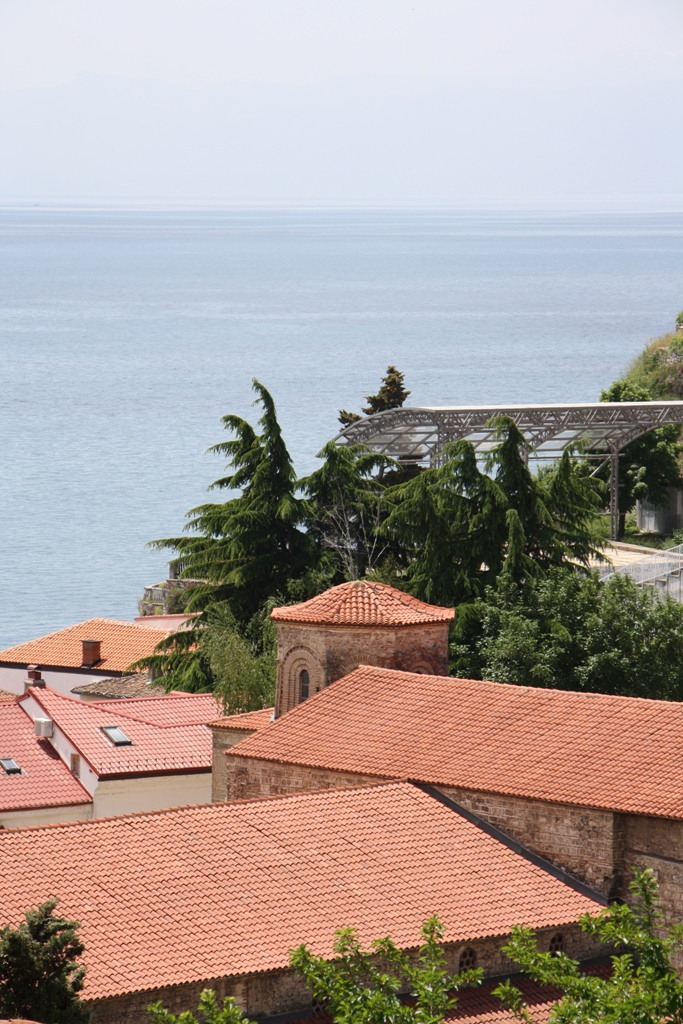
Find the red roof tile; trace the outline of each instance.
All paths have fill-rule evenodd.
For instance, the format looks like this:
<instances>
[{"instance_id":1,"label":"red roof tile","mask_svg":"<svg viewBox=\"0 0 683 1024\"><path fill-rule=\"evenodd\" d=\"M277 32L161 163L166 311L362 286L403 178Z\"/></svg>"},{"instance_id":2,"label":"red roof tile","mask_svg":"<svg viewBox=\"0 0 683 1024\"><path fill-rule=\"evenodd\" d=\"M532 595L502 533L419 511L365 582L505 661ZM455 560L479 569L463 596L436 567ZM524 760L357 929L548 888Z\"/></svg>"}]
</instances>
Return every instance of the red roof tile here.
<instances>
[{"instance_id":1,"label":"red roof tile","mask_svg":"<svg viewBox=\"0 0 683 1024\"><path fill-rule=\"evenodd\" d=\"M22 775L8 775L0 768L0 811L9 811L89 804L92 798L67 768L48 740L35 737L32 719L28 717L17 702L1 702L0 707L0 757L12 757L22 770Z\"/></svg>"},{"instance_id":2,"label":"red roof tile","mask_svg":"<svg viewBox=\"0 0 683 1024\"><path fill-rule=\"evenodd\" d=\"M172 693L140 698L120 699L97 702L100 709L107 709L116 714L134 717L147 722L164 726L200 724L208 725L222 709L222 704L211 694Z\"/></svg>"},{"instance_id":3,"label":"red roof tile","mask_svg":"<svg viewBox=\"0 0 683 1024\"><path fill-rule=\"evenodd\" d=\"M261 710L226 716L220 718L209 723L212 728L220 728L241 730L242 729L252 732L266 727L272 721L273 707Z\"/></svg>"},{"instance_id":4,"label":"red roof tile","mask_svg":"<svg viewBox=\"0 0 683 1024\"><path fill-rule=\"evenodd\" d=\"M18 694L14 693L0 689L0 701L16 701Z\"/></svg>"},{"instance_id":5,"label":"red roof tile","mask_svg":"<svg viewBox=\"0 0 683 1024\"><path fill-rule=\"evenodd\" d=\"M353 789L345 788L262 800L179 808L167 811L0 833L0 924L17 925L27 910L57 892L62 916L80 920L88 968L83 997L93 999L129 992L287 967L289 950L304 941L319 955L331 955L335 928L357 926L363 944L389 933L404 949L418 945L421 925L434 911L440 914L449 943L505 934L520 921L538 929L573 922L581 913L599 911L599 904L511 850L428 794L405 782Z\"/></svg>"},{"instance_id":6,"label":"red roof tile","mask_svg":"<svg viewBox=\"0 0 683 1024\"><path fill-rule=\"evenodd\" d=\"M164 686L150 682L148 670L143 671L127 675L110 678L101 678L74 687L69 691L73 694L91 695L105 699L118 699L165 695Z\"/></svg>"},{"instance_id":7,"label":"red roof tile","mask_svg":"<svg viewBox=\"0 0 683 1024\"><path fill-rule=\"evenodd\" d=\"M523 796L553 802L677 818L683 818L683 703L551 690L412 673L362 666L258 732L244 739L231 754L392 778L411 778L433 784Z\"/></svg>"},{"instance_id":8,"label":"red roof tile","mask_svg":"<svg viewBox=\"0 0 683 1024\"><path fill-rule=\"evenodd\" d=\"M125 672L134 661L152 654L155 647L168 633L143 628L132 623L99 618L94 618L35 640L8 648L0 651L0 663L23 664L34 664L44 668L52 667L77 668L82 667L82 640L99 640L101 644L101 659L95 667L95 671Z\"/></svg>"},{"instance_id":9,"label":"red roof tile","mask_svg":"<svg viewBox=\"0 0 683 1024\"><path fill-rule=\"evenodd\" d=\"M334 625L377 626L404 626L451 621L454 616L454 610L428 604L390 586L378 582L356 581L336 586L301 604L274 608L271 617L276 621Z\"/></svg>"},{"instance_id":10,"label":"red roof tile","mask_svg":"<svg viewBox=\"0 0 683 1024\"><path fill-rule=\"evenodd\" d=\"M203 724L158 725L120 712L123 701L105 702L85 702L61 695L47 687L43 689L33 689L20 700L35 699L76 748L98 776L179 773L197 770L210 770L212 761L212 742L210 730ZM132 744L116 747L102 731L102 727L119 725Z\"/></svg>"}]
</instances>

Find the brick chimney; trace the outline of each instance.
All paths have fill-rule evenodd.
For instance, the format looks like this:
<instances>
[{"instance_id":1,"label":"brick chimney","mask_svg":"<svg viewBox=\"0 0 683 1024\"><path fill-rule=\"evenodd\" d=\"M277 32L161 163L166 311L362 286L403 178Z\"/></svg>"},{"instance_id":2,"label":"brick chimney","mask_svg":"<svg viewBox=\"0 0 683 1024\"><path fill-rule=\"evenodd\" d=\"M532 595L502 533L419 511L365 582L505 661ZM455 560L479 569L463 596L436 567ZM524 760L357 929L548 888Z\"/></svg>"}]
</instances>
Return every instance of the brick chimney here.
<instances>
[{"instance_id":1,"label":"brick chimney","mask_svg":"<svg viewBox=\"0 0 683 1024\"><path fill-rule=\"evenodd\" d=\"M46 686L45 682L42 678L41 673L36 665L27 665L27 677L24 682L24 691L26 692L30 687L43 688Z\"/></svg>"},{"instance_id":2,"label":"brick chimney","mask_svg":"<svg viewBox=\"0 0 683 1024\"><path fill-rule=\"evenodd\" d=\"M82 640L82 667L91 668L101 661L101 641L97 640Z\"/></svg>"}]
</instances>

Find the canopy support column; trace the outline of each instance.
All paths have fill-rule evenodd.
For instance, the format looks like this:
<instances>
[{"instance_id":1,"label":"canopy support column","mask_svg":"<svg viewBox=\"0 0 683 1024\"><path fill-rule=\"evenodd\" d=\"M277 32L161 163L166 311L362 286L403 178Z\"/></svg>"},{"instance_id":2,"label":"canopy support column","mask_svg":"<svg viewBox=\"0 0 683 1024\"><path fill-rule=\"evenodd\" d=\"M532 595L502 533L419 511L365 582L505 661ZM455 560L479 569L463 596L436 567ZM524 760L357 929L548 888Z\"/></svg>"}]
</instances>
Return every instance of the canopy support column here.
<instances>
[{"instance_id":1,"label":"canopy support column","mask_svg":"<svg viewBox=\"0 0 683 1024\"><path fill-rule=\"evenodd\" d=\"M612 451L610 458L610 539L614 541L618 540L619 534L619 452Z\"/></svg>"}]
</instances>

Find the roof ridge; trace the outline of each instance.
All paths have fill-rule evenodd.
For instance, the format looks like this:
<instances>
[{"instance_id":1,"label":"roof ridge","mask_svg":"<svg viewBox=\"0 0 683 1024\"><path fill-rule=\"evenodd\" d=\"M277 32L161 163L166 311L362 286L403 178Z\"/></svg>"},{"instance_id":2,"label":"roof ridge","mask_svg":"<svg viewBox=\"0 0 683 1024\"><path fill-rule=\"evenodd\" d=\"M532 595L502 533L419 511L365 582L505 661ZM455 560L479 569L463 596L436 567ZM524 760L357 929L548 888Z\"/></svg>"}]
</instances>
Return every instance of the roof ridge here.
<instances>
[{"instance_id":1,"label":"roof ridge","mask_svg":"<svg viewBox=\"0 0 683 1024\"><path fill-rule=\"evenodd\" d=\"M545 687L539 687L526 684L518 684L499 681L447 675L443 676L425 673L417 673L404 670L364 664L360 663L354 671L362 669L389 675L419 676L421 680L432 679L455 683L463 683L474 684L479 687L486 687L505 688L510 691L517 691L538 694L562 694L569 698L580 698L622 701L631 703L640 702L649 706L683 708L683 701L677 701L603 693L596 691L567 690L559 688ZM348 673L344 678L348 678L352 673Z\"/></svg>"}]
</instances>

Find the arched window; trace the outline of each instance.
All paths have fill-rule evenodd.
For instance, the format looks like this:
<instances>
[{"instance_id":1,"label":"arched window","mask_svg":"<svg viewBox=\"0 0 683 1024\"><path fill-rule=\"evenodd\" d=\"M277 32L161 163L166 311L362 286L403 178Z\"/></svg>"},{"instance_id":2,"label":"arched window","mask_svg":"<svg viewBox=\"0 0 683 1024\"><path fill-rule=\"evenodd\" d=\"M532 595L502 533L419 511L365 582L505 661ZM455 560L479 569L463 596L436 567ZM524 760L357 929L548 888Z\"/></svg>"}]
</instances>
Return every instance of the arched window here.
<instances>
[{"instance_id":1,"label":"arched window","mask_svg":"<svg viewBox=\"0 0 683 1024\"><path fill-rule=\"evenodd\" d=\"M307 699L309 695L310 679L308 671L304 669L300 674L300 701L303 701Z\"/></svg>"},{"instance_id":2,"label":"arched window","mask_svg":"<svg viewBox=\"0 0 683 1024\"><path fill-rule=\"evenodd\" d=\"M552 955L556 955L559 953L564 951L564 942L562 933L558 932L551 937L549 947L549 951Z\"/></svg>"},{"instance_id":3,"label":"arched window","mask_svg":"<svg viewBox=\"0 0 683 1024\"><path fill-rule=\"evenodd\" d=\"M469 970L475 969L477 965L477 955L475 950L471 947L467 947L462 952L459 959L459 974Z\"/></svg>"}]
</instances>

